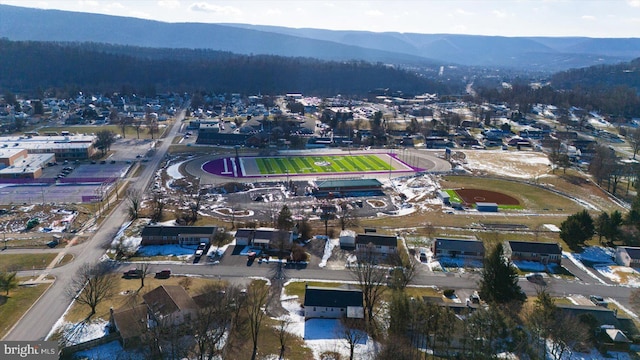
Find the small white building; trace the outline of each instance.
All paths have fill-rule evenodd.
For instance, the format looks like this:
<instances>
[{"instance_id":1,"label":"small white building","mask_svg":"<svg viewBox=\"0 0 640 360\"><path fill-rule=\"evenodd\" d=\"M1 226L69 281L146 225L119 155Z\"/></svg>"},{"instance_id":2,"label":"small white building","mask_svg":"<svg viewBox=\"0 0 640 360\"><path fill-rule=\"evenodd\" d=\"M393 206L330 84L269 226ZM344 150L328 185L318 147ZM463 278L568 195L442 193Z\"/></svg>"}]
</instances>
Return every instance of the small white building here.
<instances>
[{"instance_id":1,"label":"small white building","mask_svg":"<svg viewBox=\"0 0 640 360\"><path fill-rule=\"evenodd\" d=\"M352 230L342 230L339 236L339 241L341 249L342 248L355 248L356 246L356 241L355 243L356 236L356 232Z\"/></svg>"}]
</instances>

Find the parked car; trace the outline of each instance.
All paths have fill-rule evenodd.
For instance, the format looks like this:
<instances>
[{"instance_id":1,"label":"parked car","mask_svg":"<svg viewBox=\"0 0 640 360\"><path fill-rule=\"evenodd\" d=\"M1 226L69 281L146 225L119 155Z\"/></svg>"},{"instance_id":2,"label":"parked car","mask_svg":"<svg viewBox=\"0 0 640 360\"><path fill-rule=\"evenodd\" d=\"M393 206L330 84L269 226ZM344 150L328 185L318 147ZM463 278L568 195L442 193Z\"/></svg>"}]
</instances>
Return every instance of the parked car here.
<instances>
[{"instance_id":1,"label":"parked car","mask_svg":"<svg viewBox=\"0 0 640 360\"><path fill-rule=\"evenodd\" d=\"M606 302L602 296L596 295L590 295L589 298L595 305L604 307L608 307L608 302Z\"/></svg>"},{"instance_id":2,"label":"parked car","mask_svg":"<svg viewBox=\"0 0 640 360\"><path fill-rule=\"evenodd\" d=\"M128 279L135 278L141 278L142 276L142 271L139 269L135 268L131 268L123 273L123 277Z\"/></svg>"},{"instance_id":3,"label":"parked car","mask_svg":"<svg viewBox=\"0 0 640 360\"><path fill-rule=\"evenodd\" d=\"M531 282L544 285L545 283L544 277L542 274L538 273L534 273L526 276L526 279Z\"/></svg>"},{"instance_id":4,"label":"parked car","mask_svg":"<svg viewBox=\"0 0 640 360\"><path fill-rule=\"evenodd\" d=\"M163 269L162 271L156 272L155 277L159 279L166 279L170 277L171 275L171 270L169 269Z\"/></svg>"}]
</instances>

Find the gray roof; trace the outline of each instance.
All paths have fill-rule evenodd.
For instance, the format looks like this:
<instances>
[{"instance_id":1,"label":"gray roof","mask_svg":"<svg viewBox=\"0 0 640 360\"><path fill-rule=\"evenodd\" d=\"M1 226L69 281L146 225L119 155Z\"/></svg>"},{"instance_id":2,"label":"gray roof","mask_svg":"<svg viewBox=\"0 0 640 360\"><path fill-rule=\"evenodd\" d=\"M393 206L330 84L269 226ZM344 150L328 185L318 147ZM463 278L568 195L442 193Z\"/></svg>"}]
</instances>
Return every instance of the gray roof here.
<instances>
[{"instance_id":1,"label":"gray roof","mask_svg":"<svg viewBox=\"0 0 640 360\"><path fill-rule=\"evenodd\" d=\"M250 238L253 233L254 229L238 229L236 232L235 237L238 238L240 237L245 238Z\"/></svg>"},{"instance_id":2,"label":"gray roof","mask_svg":"<svg viewBox=\"0 0 640 360\"><path fill-rule=\"evenodd\" d=\"M345 308L349 306L359 307L363 306L363 295L361 289L353 289L331 288L306 286L305 293L304 306L339 307Z\"/></svg>"},{"instance_id":3,"label":"gray roof","mask_svg":"<svg viewBox=\"0 0 640 360\"><path fill-rule=\"evenodd\" d=\"M145 226L140 236L175 236L191 234L214 234L217 228L218 227L212 226Z\"/></svg>"},{"instance_id":4,"label":"gray roof","mask_svg":"<svg viewBox=\"0 0 640 360\"><path fill-rule=\"evenodd\" d=\"M527 253L550 254L556 254L561 255L562 251L561 246L557 243L545 243L539 242L517 241L508 241L508 245L513 252Z\"/></svg>"},{"instance_id":5,"label":"gray roof","mask_svg":"<svg viewBox=\"0 0 640 360\"><path fill-rule=\"evenodd\" d=\"M373 233L367 233L365 234L358 234L356 237L356 244L365 244L372 243L373 245L384 246L388 246L397 247L397 236L382 235Z\"/></svg>"},{"instance_id":6,"label":"gray roof","mask_svg":"<svg viewBox=\"0 0 640 360\"><path fill-rule=\"evenodd\" d=\"M465 252L479 252L481 253L485 251L483 242L478 240L456 239L452 239L436 238L436 248L440 248L457 250Z\"/></svg>"},{"instance_id":7,"label":"gray roof","mask_svg":"<svg viewBox=\"0 0 640 360\"><path fill-rule=\"evenodd\" d=\"M318 189L329 189L338 188L361 187L381 187L382 183L376 179L345 179L343 180L330 180L320 181L316 183Z\"/></svg>"},{"instance_id":8,"label":"gray roof","mask_svg":"<svg viewBox=\"0 0 640 360\"><path fill-rule=\"evenodd\" d=\"M634 247L622 246L621 248L625 249L627 253L631 259L640 259L640 247Z\"/></svg>"}]
</instances>

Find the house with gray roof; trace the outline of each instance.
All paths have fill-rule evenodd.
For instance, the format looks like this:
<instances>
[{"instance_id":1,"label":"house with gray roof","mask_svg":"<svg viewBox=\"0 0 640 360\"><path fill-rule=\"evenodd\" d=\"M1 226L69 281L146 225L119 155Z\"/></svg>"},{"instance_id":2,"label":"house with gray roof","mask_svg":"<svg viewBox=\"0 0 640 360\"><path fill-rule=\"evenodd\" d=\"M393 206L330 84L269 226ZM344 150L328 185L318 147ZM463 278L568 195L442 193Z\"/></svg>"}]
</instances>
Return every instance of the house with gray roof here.
<instances>
[{"instance_id":1,"label":"house with gray roof","mask_svg":"<svg viewBox=\"0 0 640 360\"><path fill-rule=\"evenodd\" d=\"M198 245L201 243L211 244L215 237L218 228L214 226L164 226L148 225L143 228L141 235L142 238L141 245L165 245L169 244L186 245Z\"/></svg>"},{"instance_id":2,"label":"house with gray roof","mask_svg":"<svg viewBox=\"0 0 640 360\"><path fill-rule=\"evenodd\" d=\"M634 267L635 268L640 268L640 247L620 246L616 247L615 259L616 263L622 266Z\"/></svg>"},{"instance_id":3,"label":"house with gray roof","mask_svg":"<svg viewBox=\"0 0 640 360\"><path fill-rule=\"evenodd\" d=\"M542 264L555 264L560 265L562 256L562 247L557 243L529 242L531 241L506 241L504 248L505 255L512 261L529 261L538 262Z\"/></svg>"},{"instance_id":4,"label":"house with gray roof","mask_svg":"<svg viewBox=\"0 0 640 360\"><path fill-rule=\"evenodd\" d=\"M478 240L466 239L442 238L436 238L433 243L432 248L432 252L436 258L448 257L455 258L465 258L482 260L485 254L485 250L483 242Z\"/></svg>"},{"instance_id":5,"label":"house with gray roof","mask_svg":"<svg viewBox=\"0 0 640 360\"><path fill-rule=\"evenodd\" d=\"M375 233L366 233L362 234L358 234L355 239L356 251L363 251L370 245L374 253L383 255L392 254L397 252L397 237L389 235L383 235Z\"/></svg>"},{"instance_id":6,"label":"house with gray roof","mask_svg":"<svg viewBox=\"0 0 640 360\"><path fill-rule=\"evenodd\" d=\"M334 288L306 286L305 290L304 307L304 311L305 319L314 318L364 318L363 299L362 290L358 289Z\"/></svg>"}]
</instances>

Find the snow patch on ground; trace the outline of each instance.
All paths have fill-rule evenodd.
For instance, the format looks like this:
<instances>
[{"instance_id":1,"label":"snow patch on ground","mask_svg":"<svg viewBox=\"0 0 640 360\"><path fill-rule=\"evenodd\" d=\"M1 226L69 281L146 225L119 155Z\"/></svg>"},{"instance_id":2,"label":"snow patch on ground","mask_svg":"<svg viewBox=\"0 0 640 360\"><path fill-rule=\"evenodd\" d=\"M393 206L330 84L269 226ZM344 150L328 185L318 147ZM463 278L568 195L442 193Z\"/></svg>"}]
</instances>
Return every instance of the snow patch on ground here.
<instances>
[{"instance_id":1,"label":"snow patch on ground","mask_svg":"<svg viewBox=\"0 0 640 360\"><path fill-rule=\"evenodd\" d=\"M549 231L554 232L560 233L560 228L558 227L554 224L544 224L543 226Z\"/></svg>"},{"instance_id":2,"label":"snow patch on ground","mask_svg":"<svg viewBox=\"0 0 640 360\"><path fill-rule=\"evenodd\" d=\"M326 241L326 242L322 259L318 266L322 268L326 267L327 262L331 255L332 255L332 251L334 247L339 246L339 239L330 239Z\"/></svg>"},{"instance_id":3,"label":"snow patch on ground","mask_svg":"<svg viewBox=\"0 0 640 360\"><path fill-rule=\"evenodd\" d=\"M198 246L165 245L148 245L142 246L138 249L138 255L141 256L175 256L181 259L185 259L193 255L197 247Z\"/></svg>"},{"instance_id":4,"label":"snow patch on ground","mask_svg":"<svg viewBox=\"0 0 640 360\"><path fill-rule=\"evenodd\" d=\"M613 260L615 252L615 250L611 248L607 248L598 246L585 247L582 253L573 253L577 260L586 261L592 263L609 264L613 264Z\"/></svg>"},{"instance_id":5,"label":"snow patch on ground","mask_svg":"<svg viewBox=\"0 0 640 360\"><path fill-rule=\"evenodd\" d=\"M546 174L551 164L548 158L545 154L540 152L524 151L482 150L477 151L465 151L466 159L465 169L471 171L481 171L509 177L528 179L540 176Z\"/></svg>"},{"instance_id":6,"label":"snow patch on ground","mask_svg":"<svg viewBox=\"0 0 640 360\"><path fill-rule=\"evenodd\" d=\"M75 358L98 359L117 359L124 358L134 360L142 360L146 358L144 354L131 351L125 352L121 345L119 341L116 340L90 349L78 352L74 356Z\"/></svg>"},{"instance_id":7,"label":"snow patch on ground","mask_svg":"<svg viewBox=\"0 0 640 360\"><path fill-rule=\"evenodd\" d=\"M180 173L179 168L186 160L172 165L167 168L166 171L168 176L175 180L184 178L184 176Z\"/></svg>"},{"instance_id":8,"label":"snow patch on ground","mask_svg":"<svg viewBox=\"0 0 640 360\"><path fill-rule=\"evenodd\" d=\"M617 265L595 265L594 267L600 274L614 282L619 283L617 284L633 287L640 287L640 273L636 270L630 267L621 266Z\"/></svg>"},{"instance_id":9,"label":"snow patch on ground","mask_svg":"<svg viewBox=\"0 0 640 360\"><path fill-rule=\"evenodd\" d=\"M108 334L108 326L109 322L100 318L90 322L68 323L62 324L62 332L64 338L69 345L73 345L96 339L100 338Z\"/></svg>"}]
</instances>

